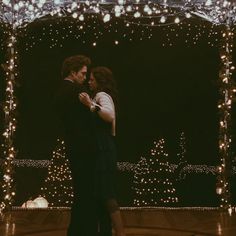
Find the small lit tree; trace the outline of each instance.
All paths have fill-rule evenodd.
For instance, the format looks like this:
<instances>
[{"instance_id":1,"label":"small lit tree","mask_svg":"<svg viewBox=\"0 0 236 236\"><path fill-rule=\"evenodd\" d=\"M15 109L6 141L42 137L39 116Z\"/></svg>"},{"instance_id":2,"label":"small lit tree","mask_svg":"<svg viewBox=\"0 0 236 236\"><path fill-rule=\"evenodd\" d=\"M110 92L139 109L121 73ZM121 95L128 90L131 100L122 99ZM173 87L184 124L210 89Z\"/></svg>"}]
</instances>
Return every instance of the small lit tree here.
<instances>
[{"instance_id":1,"label":"small lit tree","mask_svg":"<svg viewBox=\"0 0 236 236\"><path fill-rule=\"evenodd\" d=\"M69 161L66 159L65 154L65 150L64 141L62 141L58 139L55 151L53 151L53 156L50 164L48 168L48 175L45 181L44 185L41 189L42 193L42 196L46 198L49 203L49 206L70 206L72 203L73 194L72 181L71 172L69 166Z\"/></svg>"},{"instance_id":2,"label":"small lit tree","mask_svg":"<svg viewBox=\"0 0 236 236\"><path fill-rule=\"evenodd\" d=\"M176 195L176 191L171 180L173 173L170 167L167 159L168 155L164 150L164 139L160 139L158 142L154 142L154 146L150 152L150 157L147 159L141 159L137 166L135 174L135 179L134 184L136 185L135 190L136 188L136 198L134 202L135 206L165 206L172 205L179 201Z\"/></svg>"},{"instance_id":3,"label":"small lit tree","mask_svg":"<svg viewBox=\"0 0 236 236\"><path fill-rule=\"evenodd\" d=\"M135 168L134 175L134 183L133 181L134 186L133 188L135 192L134 203L135 206L139 206L146 205L148 202L149 193L146 192L146 177L149 173L149 167L147 163L147 161L145 157L141 157L140 161L137 164Z\"/></svg>"}]
</instances>

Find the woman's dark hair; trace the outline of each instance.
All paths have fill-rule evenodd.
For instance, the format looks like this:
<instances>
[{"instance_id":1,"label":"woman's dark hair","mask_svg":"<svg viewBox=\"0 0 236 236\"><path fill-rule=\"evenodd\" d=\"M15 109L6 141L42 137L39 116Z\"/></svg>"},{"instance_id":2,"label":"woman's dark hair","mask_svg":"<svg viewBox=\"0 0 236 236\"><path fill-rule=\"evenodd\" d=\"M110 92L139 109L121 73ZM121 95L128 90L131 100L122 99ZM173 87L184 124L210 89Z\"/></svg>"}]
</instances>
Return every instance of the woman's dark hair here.
<instances>
[{"instance_id":1,"label":"woman's dark hair","mask_svg":"<svg viewBox=\"0 0 236 236\"><path fill-rule=\"evenodd\" d=\"M81 55L74 55L76 56L72 56L65 59L63 63L61 72L62 76L63 79L70 75L70 74L72 71L77 72L82 69L83 66L89 66L91 64L91 60L87 56Z\"/></svg>"},{"instance_id":2,"label":"woman's dark hair","mask_svg":"<svg viewBox=\"0 0 236 236\"><path fill-rule=\"evenodd\" d=\"M101 91L105 92L111 96L116 107L117 107L118 103L118 93L115 80L114 79L112 71L109 68L105 67L94 67L96 68L92 68L91 72L93 75L97 83L97 89L96 93Z\"/></svg>"}]
</instances>

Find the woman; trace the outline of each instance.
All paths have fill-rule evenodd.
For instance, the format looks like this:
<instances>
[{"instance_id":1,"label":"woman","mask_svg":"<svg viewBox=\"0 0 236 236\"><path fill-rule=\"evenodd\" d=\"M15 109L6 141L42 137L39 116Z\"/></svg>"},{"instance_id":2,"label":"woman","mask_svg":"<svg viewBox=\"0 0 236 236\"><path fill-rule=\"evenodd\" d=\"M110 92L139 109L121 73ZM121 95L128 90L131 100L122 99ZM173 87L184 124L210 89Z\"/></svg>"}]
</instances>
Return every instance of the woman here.
<instances>
[{"instance_id":1,"label":"woman","mask_svg":"<svg viewBox=\"0 0 236 236\"><path fill-rule=\"evenodd\" d=\"M92 93L92 97L91 99L87 93L81 93L79 97L81 102L90 109L90 110L94 115L95 133L98 146L96 175L97 179L96 185L97 187L97 192L100 204L100 212L99 216L100 226L100 231L101 235L112 235L111 224L108 223L112 221L116 236L125 236L123 225L119 208L116 198L115 189L115 177L117 168L116 157L116 149L114 141L116 120L116 112L115 108L117 104L117 92L112 72L107 67L97 67L92 69L88 84Z\"/></svg>"}]
</instances>

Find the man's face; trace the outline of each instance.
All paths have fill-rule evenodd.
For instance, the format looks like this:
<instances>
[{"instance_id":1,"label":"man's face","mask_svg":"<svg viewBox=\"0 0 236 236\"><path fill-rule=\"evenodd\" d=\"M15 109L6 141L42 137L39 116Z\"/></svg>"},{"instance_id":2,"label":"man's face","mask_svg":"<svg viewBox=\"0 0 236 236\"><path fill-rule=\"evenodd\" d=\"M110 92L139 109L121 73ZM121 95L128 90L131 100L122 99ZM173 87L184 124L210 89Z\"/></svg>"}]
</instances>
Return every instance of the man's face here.
<instances>
[{"instance_id":1,"label":"man's face","mask_svg":"<svg viewBox=\"0 0 236 236\"><path fill-rule=\"evenodd\" d=\"M87 70L87 66L83 66L78 72L72 72L72 75L75 82L79 84L83 84L86 79Z\"/></svg>"}]
</instances>

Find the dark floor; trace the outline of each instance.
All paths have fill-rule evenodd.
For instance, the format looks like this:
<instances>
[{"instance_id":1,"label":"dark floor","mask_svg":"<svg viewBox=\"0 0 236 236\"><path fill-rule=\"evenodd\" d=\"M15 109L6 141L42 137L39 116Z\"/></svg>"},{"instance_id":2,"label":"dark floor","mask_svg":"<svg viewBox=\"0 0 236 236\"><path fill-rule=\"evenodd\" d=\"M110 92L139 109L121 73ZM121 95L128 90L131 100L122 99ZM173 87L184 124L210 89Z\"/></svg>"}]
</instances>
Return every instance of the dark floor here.
<instances>
[{"instance_id":1,"label":"dark floor","mask_svg":"<svg viewBox=\"0 0 236 236\"><path fill-rule=\"evenodd\" d=\"M236 214L234 211L230 216L228 212L222 212L214 208L153 208L149 209L133 208L122 208L122 214L125 226L127 236L198 236L214 235L231 236L236 236ZM0 223L0 236L65 236L66 230L69 220L70 209L34 209L28 210L16 208L7 216L6 214Z\"/></svg>"}]
</instances>

